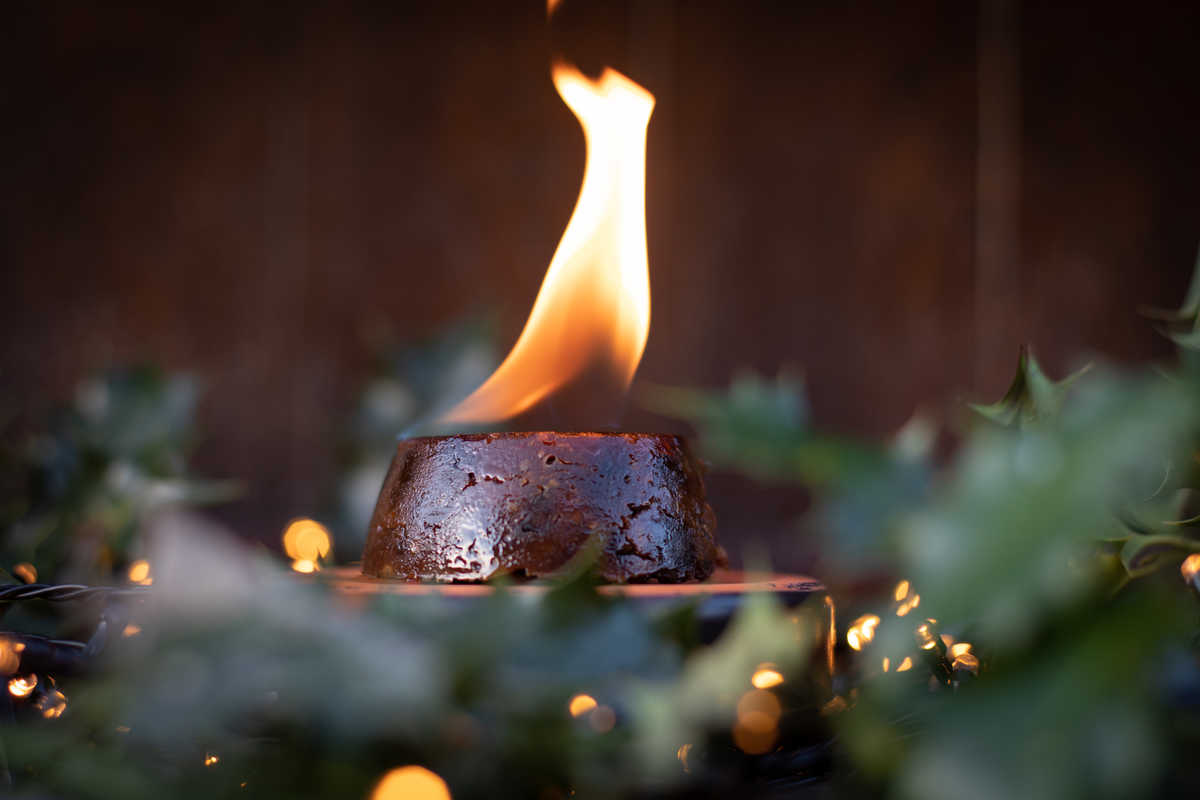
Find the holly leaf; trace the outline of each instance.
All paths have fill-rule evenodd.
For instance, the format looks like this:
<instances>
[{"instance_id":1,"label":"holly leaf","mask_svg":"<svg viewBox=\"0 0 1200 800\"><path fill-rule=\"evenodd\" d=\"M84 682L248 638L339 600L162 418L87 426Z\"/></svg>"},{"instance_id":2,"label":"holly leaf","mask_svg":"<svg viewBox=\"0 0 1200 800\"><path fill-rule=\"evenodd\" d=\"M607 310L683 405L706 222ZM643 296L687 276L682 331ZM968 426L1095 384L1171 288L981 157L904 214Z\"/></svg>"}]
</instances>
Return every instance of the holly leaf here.
<instances>
[{"instance_id":1,"label":"holly leaf","mask_svg":"<svg viewBox=\"0 0 1200 800\"><path fill-rule=\"evenodd\" d=\"M1200 552L1200 541L1179 536L1162 534L1149 536L1135 536L1126 541L1120 552L1121 562L1132 577L1139 577L1153 572L1159 568L1165 560L1193 552Z\"/></svg>"},{"instance_id":2,"label":"holly leaf","mask_svg":"<svg viewBox=\"0 0 1200 800\"><path fill-rule=\"evenodd\" d=\"M1001 426L1018 428L1056 417L1061 411L1068 388L1078 378L1090 370L1092 365L1087 365L1060 381L1053 381L1044 373L1028 345L1022 345L1016 374L1009 388L1000 401L992 404L969 404L970 408L985 418Z\"/></svg>"},{"instance_id":3,"label":"holly leaf","mask_svg":"<svg viewBox=\"0 0 1200 800\"><path fill-rule=\"evenodd\" d=\"M1160 333L1174 342L1181 350L1181 359L1185 372L1189 371L1195 374L1200 374L1200 253L1198 253L1194 271L1182 306L1177 310L1168 310L1149 307L1144 307L1139 310L1143 315L1158 322L1157 327Z\"/></svg>"},{"instance_id":4,"label":"holly leaf","mask_svg":"<svg viewBox=\"0 0 1200 800\"><path fill-rule=\"evenodd\" d=\"M1198 252L1193 274L1182 305L1178 310L1163 309L1155 307L1144 306L1138 310L1145 317L1176 326L1188 327L1200 332L1200 252Z\"/></svg>"},{"instance_id":5,"label":"holly leaf","mask_svg":"<svg viewBox=\"0 0 1200 800\"><path fill-rule=\"evenodd\" d=\"M1200 352L1200 314L1198 312L1196 320L1196 328L1188 332L1176 333L1167 333L1166 335L1181 348L1196 352Z\"/></svg>"}]
</instances>

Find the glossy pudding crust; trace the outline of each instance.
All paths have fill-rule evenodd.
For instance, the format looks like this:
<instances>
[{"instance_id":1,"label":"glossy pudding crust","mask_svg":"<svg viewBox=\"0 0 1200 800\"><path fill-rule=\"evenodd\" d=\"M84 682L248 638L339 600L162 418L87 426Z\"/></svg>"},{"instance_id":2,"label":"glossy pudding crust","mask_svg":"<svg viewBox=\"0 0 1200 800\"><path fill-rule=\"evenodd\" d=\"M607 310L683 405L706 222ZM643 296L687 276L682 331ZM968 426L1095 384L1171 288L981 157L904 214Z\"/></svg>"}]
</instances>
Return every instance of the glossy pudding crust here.
<instances>
[{"instance_id":1,"label":"glossy pudding crust","mask_svg":"<svg viewBox=\"0 0 1200 800\"><path fill-rule=\"evenodd\" d=\"M464 435L407 439L399 443L372 517L363 557L363 572L366 576L443 581L478 581L503 573L535 577L557 573L592 539L601 550L597 567L602 578L612 582L680 582L702 580L711 574L718 559L713 512L706 499L700 468L680 437L660 434L562 433L541 432Z\"/></svg>"}]
</instances>

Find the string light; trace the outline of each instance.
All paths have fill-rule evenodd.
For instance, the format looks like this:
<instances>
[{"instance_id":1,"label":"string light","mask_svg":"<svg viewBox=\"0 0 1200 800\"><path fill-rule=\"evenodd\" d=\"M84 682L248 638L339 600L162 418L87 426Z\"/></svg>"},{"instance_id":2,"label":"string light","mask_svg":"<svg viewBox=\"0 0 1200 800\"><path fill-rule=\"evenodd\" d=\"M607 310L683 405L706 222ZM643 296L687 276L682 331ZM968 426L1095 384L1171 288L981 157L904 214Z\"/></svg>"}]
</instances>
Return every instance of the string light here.
<instances>
[{"instance_id":1,"label":"string light","mask_svg":"<svg viewBox=\"0 0 1200 800\"><path fill-rule=\"evenodd\" d=\"M931 650L935 648L938 640L932 624L932 620L926 620L916 628L916 636L919 647L924 650Z\"/></svg>"},{"instance_id":2,"label":"string light","mask_svg":"<svg viewBox=\"0 0 1200 800\"><path fill-rule=\"evenodd\" d=\"M857 651L874 639L875 631L881 619L875 614L866 614L856 619L851 625L847 632L847 642L851 648Z\"/></svg>"},{"instance_id":3,"label":"string light","mask_svg":"<svg viewBox=\"0 0 1200 800\"><path fill-rule=\"evenodd\" d=\"M67 705L67 698L59 689L50 687L46 689L38 698L33 706L47 719L58 718L64 713Z\"/></svg>"},{"instance_id":4,"label":"string light","mask_svg":"<svg viewBox=\"0 0 1200 800\"><path fill-rule=\"evenodd\" d=\"M909 612L918 607L920 602L920 594L913 593L912 595L902 602L896 610L896 616L901 617L906 616Z\"/></svg>"},{"instance_id":5,"label":"string light","mask_svg":"<svg viewBox=\"0 0 1200 800\"><path fill-rule=\"evenodd\" d=\"M20 676L12 678L8 683L8 691L14 697L22 698L30 695L38 685L38 678L36 674L31 674L26 676Z\"/></svg>"},{"instance_id":6,"label":"string light","mask_svg":"<svg viewBox=\"0 0 1200 800\"><path fill-rule=\"evenodd\" d=\"M965 670L977 674L979 669L980 663L977 656L969 652L965 652L954 658L952 665L955 670Z\"/></svg>"},{"instance_id":7,"label":"string light","mask_svg":"<svg viewBox=\"0 0 1200 800\"><path fill-rule=\"evenodd\" d=\"M751 678L751 683L755 688L762 689L767 689L784 683L784 677L778 670L776 665L768 662L759 665L756 669Z\"/></svg>"}]
</instances>

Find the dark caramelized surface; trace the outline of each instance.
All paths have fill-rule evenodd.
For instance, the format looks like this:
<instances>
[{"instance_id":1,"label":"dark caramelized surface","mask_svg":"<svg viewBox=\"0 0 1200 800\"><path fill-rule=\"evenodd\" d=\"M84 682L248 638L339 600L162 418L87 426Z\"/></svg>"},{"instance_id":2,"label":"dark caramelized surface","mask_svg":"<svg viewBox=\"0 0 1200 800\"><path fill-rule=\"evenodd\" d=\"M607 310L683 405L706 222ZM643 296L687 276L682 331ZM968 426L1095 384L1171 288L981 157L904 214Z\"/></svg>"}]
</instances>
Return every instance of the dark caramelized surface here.
<instances>
[{"instance_id":1,"label":"dark caramelized surface","mask_svg":"<svg viewBox=\"0 0 1200 800\"><path fill-rule=\"evenodd\" d=\"M603 579L616 582L643 581L679 582L701 580L712 574L716 561L715 522L697 465L680 437L656 434L548 433L544 432L465 435L408 439L400 442L374 512L363 557L363 573L368 576L447 581L476 581L504 572L537 577L557 572L594 537L602 549L598 566Z\"/></svg>"}]
</instances>

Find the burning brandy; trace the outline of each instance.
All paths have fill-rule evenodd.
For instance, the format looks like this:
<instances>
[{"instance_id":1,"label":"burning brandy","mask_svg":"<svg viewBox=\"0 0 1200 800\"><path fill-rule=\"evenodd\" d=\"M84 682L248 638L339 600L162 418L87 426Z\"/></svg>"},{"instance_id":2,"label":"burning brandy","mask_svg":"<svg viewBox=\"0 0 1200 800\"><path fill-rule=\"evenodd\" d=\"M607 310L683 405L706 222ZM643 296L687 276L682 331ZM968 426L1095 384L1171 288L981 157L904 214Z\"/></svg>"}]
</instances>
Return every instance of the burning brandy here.
<instances>
[{"instance_id":1,"label":"burning brandy","mask_svg":"<svg viewBox=\"0 0 1200 800\"><path fill-rule=\"evenodd\" d=\"M549 266L527 322L511 352L484 384L442 418L447 423L476 423L508 419L524 411L590 369L598 368L613 375L623 391L633 379L648 337L650 321L650 298L645 219L645 158L647 129L655 98L642 87L611 69L594 82L570 66L556 65L552 74L557 91L578 119L586 136L587 156L579 198Z\"/></svg>"},{"instance_id":2,"label":"burning brandy","mask_svg":"<svg viewBox=\"0 0 1200 800\"><path fill-rule=\"evenodd\" d=\"M399 444L371 521L363 562L364 575L443 581L484 580L497 573L543 576L558 571L591 542L599 541L598 570L609 581L687 581L708 578L718 561L714 519L698 469L680 438L666 435L537 432L417 438ZM655 97L611 68L593 81L572 67L559 64L552 69L556 90L583 126L588 154L579 197L526 323L511 352L486 382L442 418L444 424L472 424L514 417L571 383L597 373L610 376L622 394L632 381L649 335L650 301L644 203L646 135Z\"/></svg>"}]
</instances>

